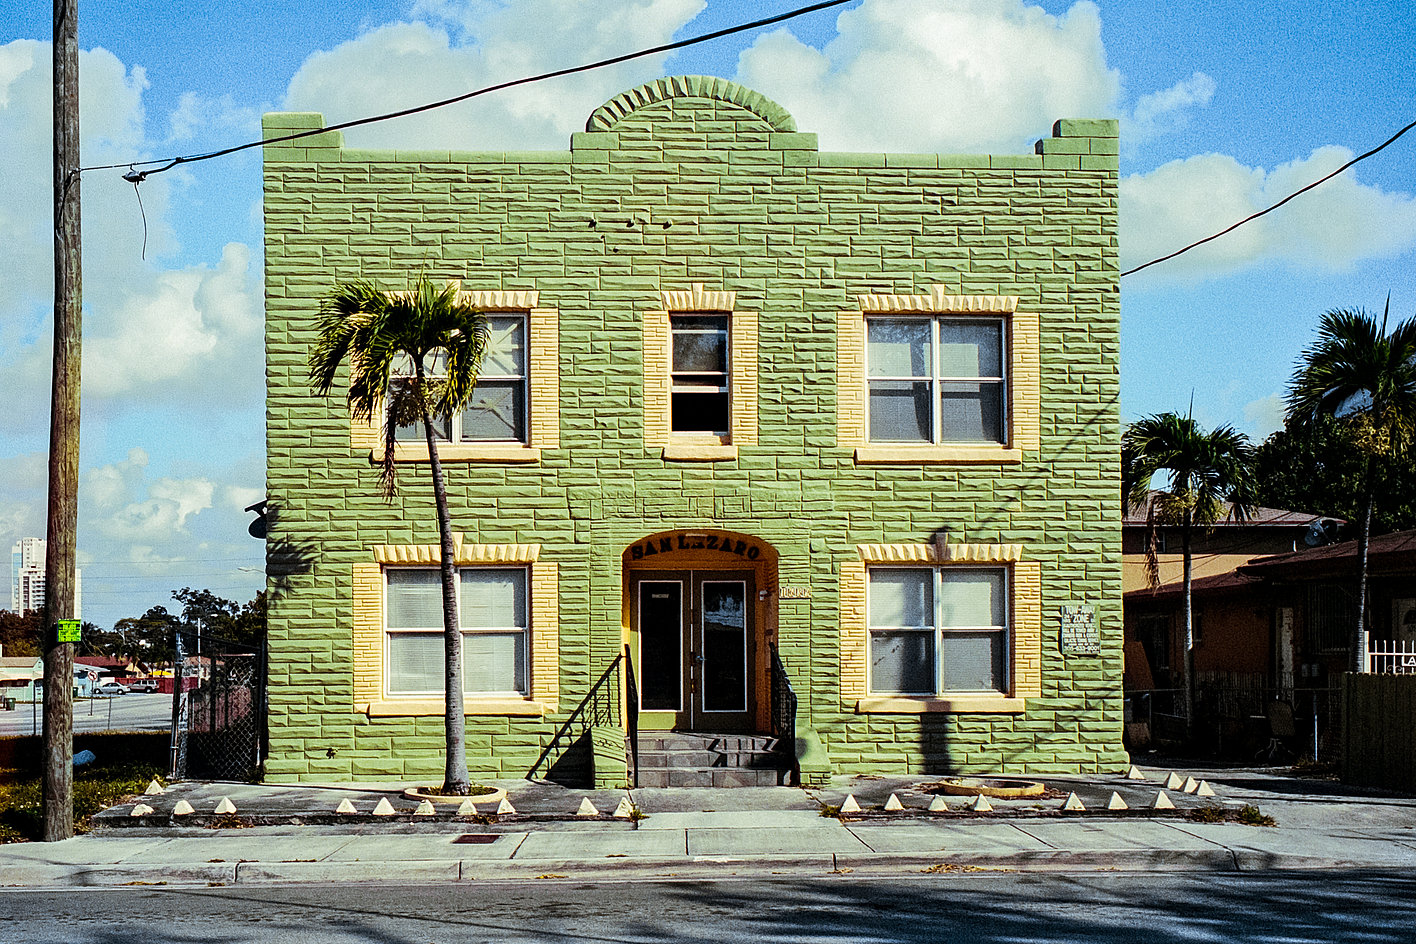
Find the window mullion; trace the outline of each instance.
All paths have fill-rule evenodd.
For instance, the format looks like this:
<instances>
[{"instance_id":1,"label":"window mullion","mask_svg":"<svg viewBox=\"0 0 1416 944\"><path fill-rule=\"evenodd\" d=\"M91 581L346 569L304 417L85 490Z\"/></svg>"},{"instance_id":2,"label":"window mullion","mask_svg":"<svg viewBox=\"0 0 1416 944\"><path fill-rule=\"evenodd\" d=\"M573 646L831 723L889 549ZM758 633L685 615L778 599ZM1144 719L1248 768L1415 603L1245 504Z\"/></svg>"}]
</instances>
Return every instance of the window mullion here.
<instances>
[{"instance_id":1,"label":"window mullion","mask_svg":"<svg viewBox=\"0 0 1416 944\"><path fill-rule=\"evenodd\" d=\"M935 566L932 570L933 590L933 618L935 642L934 653L934 691L937 696L943 691L943 678L942 663L944 650L943 641L943 606L942 591L943 585L941 569Z\"/></svg>"},{"instance_id":2,"label":"window mullion","mask_svg":"<svg viewBox=\"0 0 1416 944\"><path fill-rule=\"evenodd\" d=\"M941 373L940 356L940 320L936 317L931 317L930 386L930 411L932 419L932 440L936 445L943 441L942 431L941 388L939 378Z\"/></svg>"}]
</instances>

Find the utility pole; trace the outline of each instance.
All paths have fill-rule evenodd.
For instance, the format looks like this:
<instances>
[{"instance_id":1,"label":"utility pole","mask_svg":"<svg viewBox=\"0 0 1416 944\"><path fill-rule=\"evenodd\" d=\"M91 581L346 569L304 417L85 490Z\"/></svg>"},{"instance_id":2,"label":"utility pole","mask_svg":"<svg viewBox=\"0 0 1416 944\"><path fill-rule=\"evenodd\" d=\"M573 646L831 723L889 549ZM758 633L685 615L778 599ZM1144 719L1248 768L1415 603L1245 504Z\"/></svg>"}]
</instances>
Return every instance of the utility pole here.
<instances>
[{"instance_id":1,"label":"utility pole","mask_svg":"<svg viewBox=\"0 0 1416 944\"><path fill-rule=\"evenodd\" d=\"M74 642L60 640L59 621L74 619L80 401L81 325L81 275L79 93L77 0L53 0L53 163L54 197L54 335L47 520L43 743L42 840L59 841L73 836L73 705L72 701Z\"/></svg>"}]
</instances>

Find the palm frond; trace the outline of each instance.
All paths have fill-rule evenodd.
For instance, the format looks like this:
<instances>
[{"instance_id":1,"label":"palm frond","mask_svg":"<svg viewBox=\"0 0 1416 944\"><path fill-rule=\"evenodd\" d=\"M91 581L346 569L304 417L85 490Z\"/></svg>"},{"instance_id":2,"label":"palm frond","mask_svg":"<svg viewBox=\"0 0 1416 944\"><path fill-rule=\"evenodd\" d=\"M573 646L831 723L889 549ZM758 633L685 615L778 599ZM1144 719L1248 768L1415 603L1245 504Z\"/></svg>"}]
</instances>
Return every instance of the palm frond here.
<instances>
[{"instance_id":1,"label":"palm frond","mask_svg":"<svg viewBox=\"0 0 1416 944\"><path fill-rule=\"evenodd\" d=\"M341 370L348 366L347 401L351 416L364 422L379 417L385 441L380 480L386 498L394 495L394 440L397 428L419 422L425 414L437 418L451 417L464 409L471 396L491 335L485 313L461 301L457 282L440 287L421 277L409 291L390 292L365 279L338 283L321 301L317 338L306 359L312 389L325 396L335 389ZM437 358L441 369L418 384L406 384L395 376L395 368L402 359L427 367Z\"/></svg>"}]
</instances>

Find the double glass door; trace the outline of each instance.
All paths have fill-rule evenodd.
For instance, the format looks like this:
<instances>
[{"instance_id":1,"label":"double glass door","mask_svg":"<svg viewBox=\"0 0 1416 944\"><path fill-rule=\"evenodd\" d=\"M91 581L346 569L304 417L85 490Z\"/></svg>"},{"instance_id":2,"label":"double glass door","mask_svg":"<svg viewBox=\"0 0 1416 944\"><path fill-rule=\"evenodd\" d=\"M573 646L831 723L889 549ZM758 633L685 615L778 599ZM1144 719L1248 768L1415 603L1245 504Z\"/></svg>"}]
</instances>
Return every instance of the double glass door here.
<instances>
[{"instance_id":1,"label":"double glass door","mask_svg":"<svg viewBox=\"0 0 1416 944\"><path fill-rule=\"evenodd\" d=\"M754 661L752 622L753 581L751 572L698 571L645 574L632 582L635 626L639 642L638 662L640 709L644 722L670 722L675 729L720 732L748 731L752 726L752 668Z\"/></svg>"}]
</instances>

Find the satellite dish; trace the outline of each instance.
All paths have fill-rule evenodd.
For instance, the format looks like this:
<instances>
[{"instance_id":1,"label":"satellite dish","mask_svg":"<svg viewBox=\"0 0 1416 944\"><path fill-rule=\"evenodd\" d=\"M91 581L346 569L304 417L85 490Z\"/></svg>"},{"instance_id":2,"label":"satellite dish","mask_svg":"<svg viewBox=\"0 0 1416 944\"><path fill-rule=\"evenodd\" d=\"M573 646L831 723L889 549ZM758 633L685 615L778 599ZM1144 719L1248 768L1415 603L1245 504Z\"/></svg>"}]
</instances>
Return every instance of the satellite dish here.
<instances>
[{"instance_id":1,"label":"satellite dish","mask_svg":"<svg viewBox=\"0 0 1416 944\"><path fill-rule=\"evenodd\" d=\"M1328 545L1335 539L1337 522L1327 519L1319 518L1310 523L1303 536L1303 542L1309 549Z\"/></svg>"}]
</instances>

